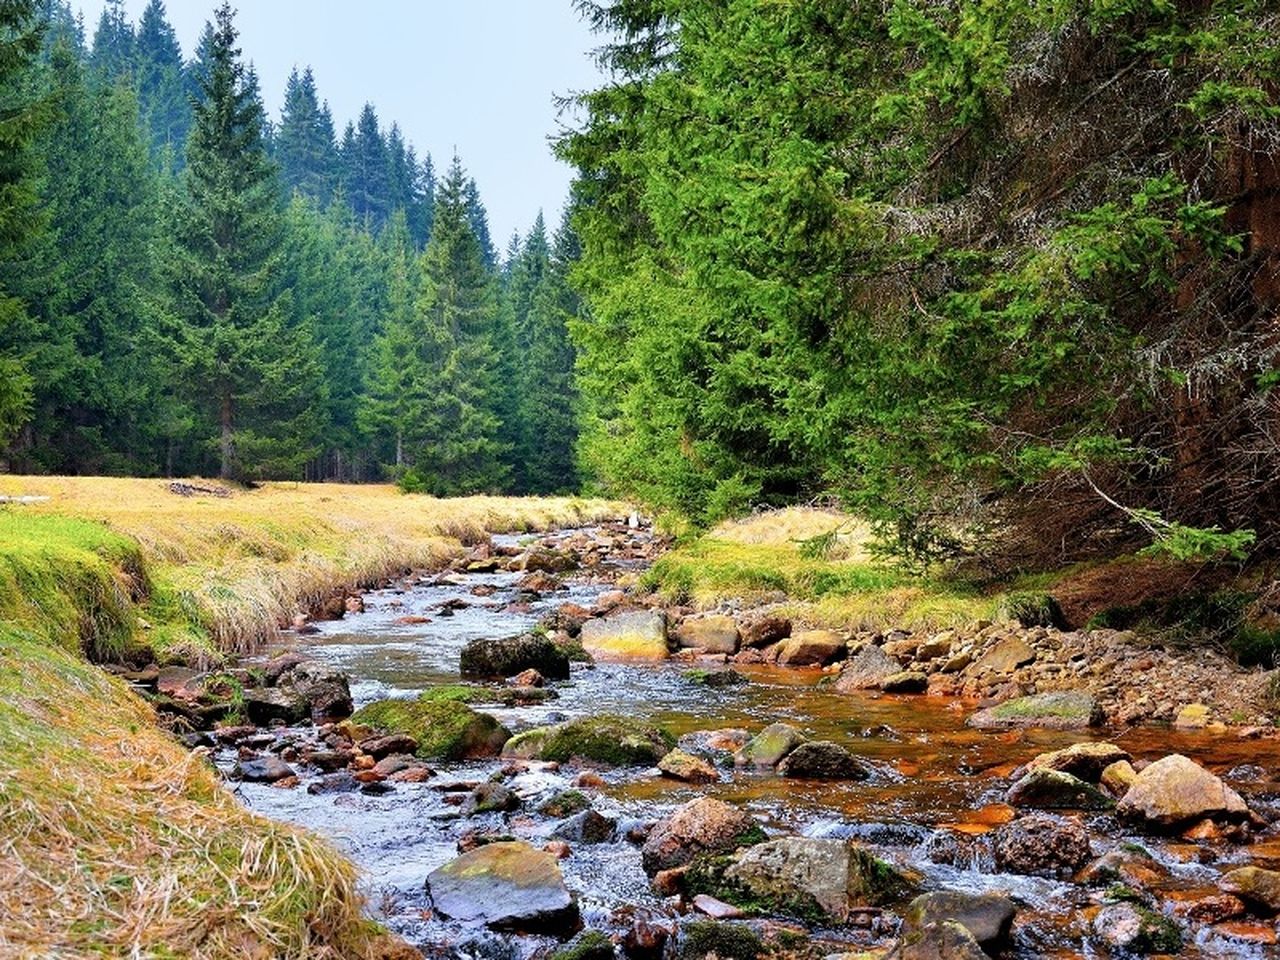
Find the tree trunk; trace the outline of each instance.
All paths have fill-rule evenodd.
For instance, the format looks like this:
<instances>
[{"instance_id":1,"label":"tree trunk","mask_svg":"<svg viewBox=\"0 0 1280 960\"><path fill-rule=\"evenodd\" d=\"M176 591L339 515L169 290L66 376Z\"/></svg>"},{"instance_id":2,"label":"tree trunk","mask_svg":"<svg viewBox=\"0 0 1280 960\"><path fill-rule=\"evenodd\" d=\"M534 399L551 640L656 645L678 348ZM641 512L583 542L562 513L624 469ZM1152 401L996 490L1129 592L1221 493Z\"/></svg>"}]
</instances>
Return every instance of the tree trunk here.
<instances>
[{"instance_id":1,"label":"tree trunk","mask_svg":"<svg viewBox=\"0 0 1280 960\"><path fill-rule=\"evenodd\" d=\"M224 480L233 479L233 463L234 453L232 396L229 390L225 390L222 395L220 420L221 424L221 434L220 451L221 455L220 478Z\"/></svg>"},{"instance_id":2,"label":"tree trunk","mask_svg":"<svg viewBox=\"0 0 1280 960\"><path fill-rule=\"evenodd\" d=\"M401 431L397 431L396 438L396 464L397 468L403 467L403 435Z\"/></svg>"}]
</instances>

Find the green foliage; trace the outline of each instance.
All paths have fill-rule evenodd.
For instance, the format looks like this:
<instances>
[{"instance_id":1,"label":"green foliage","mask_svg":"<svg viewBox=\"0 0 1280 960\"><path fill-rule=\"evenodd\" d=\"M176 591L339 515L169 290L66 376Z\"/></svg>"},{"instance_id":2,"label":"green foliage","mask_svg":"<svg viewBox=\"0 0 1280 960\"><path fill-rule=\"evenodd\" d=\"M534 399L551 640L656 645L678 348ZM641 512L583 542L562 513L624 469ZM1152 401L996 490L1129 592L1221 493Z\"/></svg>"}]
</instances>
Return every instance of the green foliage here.
<instances>
[{"instance_id":1,"label":"green foliage","mask_svg":"<svg viewBox=\"0 0 1280 960\"><path fill-rule=\"evenodd\" d=\"M1256 474L1258 410L1246 388L1270 365L1264 291L1250 296L1248 214L1231 174L1277 109L1273 77L1280 50L1266 4L1184 6L1141 0L1049 4L897 0L888 11L876 4L611 0L581 5L606 42L600 56L613 78L579 99L586 120L557 146L579 172L575 221L585 252L572 277L586 304L572 328L578 353L583 459L607 487L703 524L756 503L798 499L830 487L874 524L885 549L924 568L940 559L1014 547L1079 554L1126 540L1109 511L1086 507L1090 469L1124 500L1171 518L1163 545L1184 555L1240 552L1253 528L1261 542L1274 532L1272 496L1242 479ZM1040 537L1043 516L1062 512L1062 536ZM1203 491L1230 488L1229 507Z\"/></svg>"}]
</instances>

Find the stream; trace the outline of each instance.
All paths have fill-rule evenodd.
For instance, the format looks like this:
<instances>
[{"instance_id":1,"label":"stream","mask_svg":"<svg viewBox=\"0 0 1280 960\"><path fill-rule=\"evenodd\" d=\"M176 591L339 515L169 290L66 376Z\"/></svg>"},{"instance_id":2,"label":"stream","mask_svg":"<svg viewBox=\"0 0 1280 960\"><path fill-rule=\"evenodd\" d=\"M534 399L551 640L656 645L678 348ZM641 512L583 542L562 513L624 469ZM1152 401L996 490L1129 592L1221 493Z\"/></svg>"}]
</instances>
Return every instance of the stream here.
<instances>
[{"instance_id":1,"label":"stream","mask_svg":"<svg viewBox=\"0 0 1280 960\"><path fill-rule=\"evenodd\" d=\"M695 786L663 777L656 770L602 769L591 793L594 809L619 821L616 842L573 847L560 866L588 927L619 935L641 918L668 924L681 918L675 904L654 894L628 831L654 822L693 797L708 794L746 808L769 833L859 839L885 859L921 872L926 888L1005 893L1020 906L1008 957L1069 959L1107 955L1087 941L1088 926L1099 905L1098 892L1073 883L995 872L984 834L1014 815L1002 801L1013 769L1040 753L1087 739L1108 739L1142 760L1183 752L1225 778L1254 808L1270 814L1280 793L1280 743L1219 734L1185 734L1157 727L1078 733L1043 730L985 733L964 726L975 704L937 697L834 693L818 670L736 665L750 683L715 689L693 684L684 675L691 664L674 660L656 664L574 664L570 681L551 684L559 698L523 707L480 707L515 732L580 716L609 713L657 723L677 737L699 730L743 728L754 733L775 720L794 724L810 737L836 741L867 762L874 774L865 781L817 782L730 770L715 784ZM494 760L432 765L437 775L424 783L398 783L385 795L312 793L305 788L321 775L312 769L293 790L252 783L233 784L243 804L258 813L326 835L362 869L372 914L427 954L518 960L554 944L544 938L503 936L432 917L423 882L429 872L457 856L459 838L477 829L510 834L542 846L558 823L533 812L542 801L572 786L582 769L533 763L503 781L525 801L515 813L460 817L457 790L487 780L509 764ZM363 611L320 625L314 635L290 637L289 647L348 674L356 707L383 698L409 698L435 685L458 683L459 654L468 640L525 632L563 603L591 606L612 584L607 576L566 576L565 588L528 603L517 603L518 573L494 572L423 578L366 594ZM1220 872L1244 864L1280 868L1280 841L1269 839L1239 847L1133 834L1106 814L1083 814L1097 855L1127 840L1144 845L1168 872L1157 887L1165 905L1214 895ZM1279 957L1272 924L1250 920L1191 926L1181 957ZM887 943L893 930L875 926L812 930L828 955ZM234 764L235 752L224 748L216 758L225 771ZM516 536L497 536L495 548L520 546Z\"/></svg>"}]
</instances>

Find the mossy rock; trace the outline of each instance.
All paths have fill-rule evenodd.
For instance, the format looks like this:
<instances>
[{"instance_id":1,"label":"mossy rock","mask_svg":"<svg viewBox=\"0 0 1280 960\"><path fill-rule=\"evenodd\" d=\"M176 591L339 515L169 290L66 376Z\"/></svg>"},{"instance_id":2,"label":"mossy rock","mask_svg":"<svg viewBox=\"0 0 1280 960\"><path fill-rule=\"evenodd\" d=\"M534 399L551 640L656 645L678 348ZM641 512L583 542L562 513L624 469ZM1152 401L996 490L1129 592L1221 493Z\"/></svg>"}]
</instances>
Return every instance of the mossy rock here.
<instances>
[{"instance_id":1,"label":"mossy rock","mask_svg":"<svg viewBox=\"0 0 1280 960\"><path fill-rule=\"evenodd\" d=\"M514 738L504 751L504 755L528 759L563 762L574 760L590 761L617 766L653 766L671 750L675 739L659 728L641 724L627 718L605 715L572 720L554 727L535 728Z\"/></svg>"},{"instance_id":2,"label":"mossy rock","mask_svg":"<svg viewBox=\"0 0 1280 960\"><path fill-rule=\"evenodd\" d=\"M712 954L720 960L758 960L766 951L766 946L762 938L747 925L712 921L696 921L686 925L682 932L682 940L678 956L682 960L699 960Z\"/></svg>"},{"instance_id":3,"label":"mossy rock","mask_svg":"<svg viewBox=\"0 0 1280 960\"><path fill-rule=\"evenodd\" d=\"M977 712L969 718L968 725L980 729L1013 729L1035 727L1051 729L1083 729L1102 724L1105 715L1092 696L1082 691L1060 691L1015 698Z\"/></svg>"},{"instance_id":4,"label":"mossy rock","mask_svg":"<svg viewBox=\"0 0 1280 960\"><path fill-rule=\"evenodd\" d=\"M455 760L498 755L511 733L490 715L476 711L460 700L437 696L427 696L416 700L384 700L370 704L356 712L351 719L354 723L367 725L389 733L404 733L414 738L418 744L417 757L430 760Z\"/></svg>"},{"instance_id":5,"label":"mossy rock","mask_svg":"<svg viewBox=\"0 0 1280 960\"><path fill-rule=\"evenodd\" d=\"M606 934L596 930L585 930L568 944L551 955L550 960L613 960L615 953L613 942Z\"/></svg>"},{"instance_id":6,"label":"mossy rock","mask_svg":"<svg viewBox=\"0 0 1280 960\"><path fill-rule=\"evenodd\" d=\"M587 809L591 805L588 797L579 790L570 789L558 792L539 807L539 812L546 816L558 819L566 818Z\"/></svg>"}]
</instances>

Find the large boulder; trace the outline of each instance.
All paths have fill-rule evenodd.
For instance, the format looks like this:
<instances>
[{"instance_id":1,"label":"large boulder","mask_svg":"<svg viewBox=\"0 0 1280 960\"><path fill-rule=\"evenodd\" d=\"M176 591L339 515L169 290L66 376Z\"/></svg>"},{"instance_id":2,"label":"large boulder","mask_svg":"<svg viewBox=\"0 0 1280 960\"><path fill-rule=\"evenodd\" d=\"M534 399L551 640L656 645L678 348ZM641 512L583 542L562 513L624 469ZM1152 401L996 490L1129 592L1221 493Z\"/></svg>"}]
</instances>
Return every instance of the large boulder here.
<instances>
[{"instance_id":1,"label":"large boulder","mask_svg":"<svg viewBox=\"0 0 1280 960\"><path fill-rule=\"evenodd\" d=\"M713 798L701 797L682 805L671 816L657 824L650 833L641 851L643 868L649 874L686 865L701 854L727 853L738 848L764 839L763 831L751 816L738 808Z\"/></svg>"},{"instance_id":2,"label":"large boulder","mask_svg":"<svg viewBox=\"0 0 1280 960\"><path fill-rule=\"evenodd\" d=\"M1074 809L1103 810L1112 808L1113 800L1096 787L1070 774L1050 769L1032 769L1014 784L1006 794L1006 803L1016 807L1029 807L1043 809Z\"/></svg>"},{"instance_id":3,"label":"large boulder","mask_svg":"<svg viewBox=\"0 0 1280 960\"><path fill-rule=\"evenodd\" d=\"M969 726L979 729L1002 730L1035 727L1062 730L1082 729L1101 724L1105 717L1093 697L1081 691L1060 691L1015 698L977 712L968 719Z\"/></svg>"},{"instance_id":4,"label":"large boulder","mask_svg":"<svg viewBox=\"0 0 1280 960\"><path fill-rule=\"evenodd\" d=\"M829 838L784 837L754 845L733 855L721 870L695 867L687 881L695 886L709 881L715 889L705 891L730 903L756 911L768 911L817 920L825 918L845 923L854 910L885 904L901 898L914 885L912 880L853 841Z\"/></svg>"},{"instance_id":5,"label":"large boulder","mask_svg":"<svg viewBox=\"0 0 1280 960\"><path fill-rule=\"evenodd\" d=\"M1016 911L1015 903L1007 897L997 893L978 894L948 890L941 890L923 894L911 901L903 915L902 939L910 941L930 925L949 921L961 924L981 945L996 945L1007 941Z\"/></svg>"},{"instance_id":6,"label":"large boulder","mask_svg":"<svg viewBox=\"0 0 1280 960\"><path fill-rule=\"evenodd\" d=\"M503 755L515 758L562 762L573 761L588 761L618 766L654 766L674 747L674 739L660 728L623 717L601 715L574 719L553 727L535 728L512 738L503 749Z\"/></svg>"},{"instance_id":7,"label":"large boulder","mask_svg":"<svg viewBox=\"0 0 1280 960\"><path fill-rule=\"evenodd\" d=\"M674 638L682 648L699 649L712 653L733 654L737 652L740 638L738 628L733 618L725 615L713 615L687 618L674 630Z\"/></svg>"},{"instance_id":8,"label":"large boulder","mask_svg":"<svg viewBox=\"0 0 1280 960\"><path fill-rule=\"evenodd\" d=\"M827 741L809 741L799 745L780 762L777 769L781 776L802 779L831 780L863 780L869 778L869 771L850 751L836 743Z\"/></svg>"},{"instance_id":9,"label":"large boulder","mask_svg":"<svg viewBox=\"0 0 1280 960\"><path fill-rule=\"evenodd\" d=\"M604 660L662 660L668 656L668 648L665 613L660 610L641 610L627 612L608 617L588 620L581 627L580 640L585 651L593 657Z\"/></svg>"},{"instance_id":10,"label":"large boulder","mask_svg":"<svg viewBox=\"0 0 1280 960\"><path fill-rule=\"evenodd\" d=\"M1025 765L1024 772L1040 769L1063 772L1091 783L1098 783L1104 770L1114 763L1131 760L1130 755L1120 747L1107 742L1081 742L1055 751L1039 754Z\"/></svg>"},{"instance_id":11,"label":"large boulder","mask_svg":"<svg viewBox=\"0 0 1280 960\"><path fill-rule=\"evenodd\" d=\"M416 700L381 700L363 707L351 717L354 723L375 728L389 734L406 734L417 742L416 755L423 759L454 760L496 756L511 736L510 732L490 715L478 712L458 701L431 699L425 696Z\"/></svg>"},{"instance_id":12,"label":"large boulder","mask_svg":"<svg viewBox=\"0 0 1280 960\"><path fill-rule=\"evenodd\" d=\"M738 766L751 766L759 768L773 768L795 749L807 740L797 728L785 723L772 723L739 749L734 756L734 763Z\"/></svg>"},{"instance_id":13,"label":"large boulder","mask_svg":"<svg viewBox=\"0 0 1280 960\"><path fill-rule=\"evenodd\" d=\"M1241 820L1249 816L1248 808L1242 798L1219 778L1185 756L1173 754L1148 765L1140 772L1117 806L1117 813L1124 818L1143 822L1151 826L1169 828L1206 818L1217 819Z\"/></svg>"},{"instance_id":14,"label":"large boulder","mask_svg":"<svg viewBox=\"0 0 1280 960\"><path fill-rule=\"evenodd\" d=\"M426 881L426 888L434 909L440 916L460 922L482 924L494 930L544 933L564 937L572 934L580 924L578 907L565 885L556 857L521 841L489 843L462 855L430 873Z\"/></svg>"},{"instance_id":15,"label":"large boulder","mask_svg":"<svg viewBox=\"0 0 1280 960\"><path fill-rule=\"evenodd\" d=\"M546 678L563 680L570 678L569 658L545 635L525 634L506 638L480 638L468 642L461 652L460 671L464 677L511 677L531 669Z\"/></svg>"},{"instance_id":16,"label":"large boulder","mask_svg":"<svg viewBox=\"0 0 1280 960\"><path fill-rule=\"evenodd\" d=\"M828 630L809 630L793 634L778 644L777 664L784 666L798 667L830 664L844 653L847 645L845 639L838 633Z\"/></svg>"},{"instance_id":17,"label":"large boulder","mask_svg":"<svg viewBox=\"0 0 1280 960\"><path fill-rule=\"evenodd\" d=\"M896 659L891 657L879 646L868 644L848 661L834 685L837 692L845 693L861 690L879 689L883 681L901 671L901 666Z\"/></svg>"},{"instance_id":18,"label":"large boulder","mask_svg":"<svg viewBox=\"0 0 1280 960\"><path fill-rule=\"evenodd\" d=\"M993 834L993 852L997 869L1004 872L1052 878L1069 877L1086 864L1092 856L1089 835L1083 826L1071 820L1061 820L1048 815L1036 814L1021 817L999 827Z\"/></svg>"}]
</instances>

